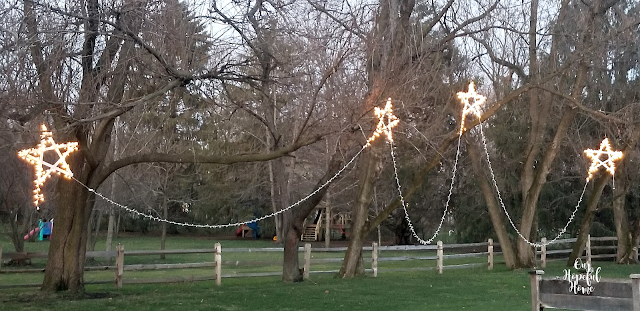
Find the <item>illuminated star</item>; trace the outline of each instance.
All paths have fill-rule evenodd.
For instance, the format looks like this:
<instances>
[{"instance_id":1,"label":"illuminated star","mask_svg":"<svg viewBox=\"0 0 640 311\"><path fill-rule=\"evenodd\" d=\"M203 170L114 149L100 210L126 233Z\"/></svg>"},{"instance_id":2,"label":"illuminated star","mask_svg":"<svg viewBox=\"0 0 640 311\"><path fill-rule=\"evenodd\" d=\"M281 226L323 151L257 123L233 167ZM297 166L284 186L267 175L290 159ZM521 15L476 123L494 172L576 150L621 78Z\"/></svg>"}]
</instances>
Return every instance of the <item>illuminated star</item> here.
<instances>
[{"instance_id":1,"label":"illuminated star","mask_svg":"<svg viewBox=\"0 0 640 311\"><path fill-rule=\"evenodd\" d=\"M465 93L463 92L458 92L457 95L464 105L462 115L461 125L460 130L460 135L464 131L465 119L465 115L472 113L480 119L481 115L481 108L480 106L484 104L486 100L486 97L475 92L474 82L470 82L469 87L469 91ZM470 103L470 99L472 99L472 103Z\"/></svg>"},{"instance_id":2,"label":"illuminated star","mask_svg":"<svg viewBox=\"0 0 640 311\"><path fill-rule=\"evenodd\" d=\"M371 145L371 142L384 133L386 136L388 141L392 142L393 140L392 129L399 123L399 119L393 114L391 98L389 98L386 103L384 110L377 107L374 108L374 112L376 116L379 120L375 131L372 136L368 138L366 145L367 147Z\"/></svg>"},{"instance_id":3,"label":"illuminated star","mask_svg":"<svg viewBox=\"0 0 640 311\"><path fill-rule=\"evenodd\" d=\"M39 203L44 201L44 196L41 192L41 188L47 179L54 173L61 175L70 179L73 175L65 158L72 152L78 149L78 142L71 142L63 144L58 144L53 140L52 133L48 131L45 125L42 125L41 141L36 148L25 149L18 152L19 156L35 166L36 170L36 177L34 181L35 188L34 191L34 202L37 207ZM48 151L54 151L58 156L58 160L52 164L44 161L44 153Z\"/></svg>"},{"instance_id":4,"label":"illuminated star","mask_svg":"<svg viewBox=\"0 0 640 311\"><path fill-rule=\"evenodd\" d=\"M614 161L621 159L623 157L623 153L620 151L612 151L607 137L601 142L599 150L588 149L584 151L587 156L593 160L589 169L589 175L587 181L591 179L593 175L600 167L604 167L612 176L615 172L615 165ZM606 160L601 160L601 155L606 155Z\"/></svg>"}]
</instances>

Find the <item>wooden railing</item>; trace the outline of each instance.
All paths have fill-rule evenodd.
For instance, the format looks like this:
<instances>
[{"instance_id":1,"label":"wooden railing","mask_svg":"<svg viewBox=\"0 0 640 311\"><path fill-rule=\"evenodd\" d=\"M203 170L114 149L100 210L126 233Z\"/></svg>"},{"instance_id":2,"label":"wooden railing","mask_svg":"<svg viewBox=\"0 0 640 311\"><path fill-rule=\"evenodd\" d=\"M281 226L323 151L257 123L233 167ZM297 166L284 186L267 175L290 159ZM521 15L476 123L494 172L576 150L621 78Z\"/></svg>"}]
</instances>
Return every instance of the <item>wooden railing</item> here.
<instances>
[{"instance_id":1,"label":"wooden railing","mask_svg":"<svg viewBox=\"0 0 640 311\"><path fill-rule=\"evenodd\" d=\"M216 243L214 249L169 250L125 250L124 246L118 245L116 251L99 251L87 252L87 257L100 258L116 258L116 264L112 266L86 266L84 271L115 270L115 279L84 282L86 284L115 283L118 288L124 284L147 283L176 282L207 280L214 280L220 286L222 278L239 277L278 276L281 272L274 272L275 267L281 267L282 262L273 261L269 262L241 261L235 260L223 261L227 254L249 252L283 252L283 248L231 248L222 250L220 243ZM371 255L364 260L372 265L365 271L375 277L381 271L390 272L407 271L434 270L440 273L447 269L479 267L485 266L492 270L494 263L493 241L489 242L460 244L444 244L439 240L436 245L420 246L378 246L376 242L370 247L364 247L362 251ZM325 273L337 273L339 269L318 269L313 266L325 267L329 264L342 262L346 247L326 248L312 248L308 242L298 250L304 253L303 276L308 279L310 274ZM125 264L125 256L157 256L161 254L213 254L212 261L190 263L144 264ZM126 271L170 269L206 268L214 267L210 274L188 277L178 277L158 279L125 279ZM0 264L3 258L47 258L47 253L4 253L0 252ZM259 266L265 268L270 267L272 271L240 273L234 270L240 266L251 267ZM45 269L0 269L0 273L42 273ZM0 288L5 287L40 286L40 284L2 284ZM411 267L397 267L398 262L411 261ZM468 262L459 262L464 258L486 258L486 260L464 259ZM336 257L327 257L327 254L336 254ZM225 272L230 269L233 273ZM317 255L315 259L313 253Z\"/></svg>"},{"instance_id":2,"label":"wooden railing","mask_svg":"<svg viewBox=\"0 0 640 311\"><path fill-rule=\"evenodd\" d=\"M589 235L587 239L584 251L580 256L584 256L589 263L593 260L591 259L616 258L617 242L617 237L592 237ZM553 245L545 246L540 247L537 251L542 268L545 268L547 261L554 260L564 260L568 258L573 249L571 248L564 248L564 245L571 245L576 242L576 238L556 240ZM636 246L635 251L635 258L638 258L638 249ZM544 245L547 241L543 238L540 243Z\"/></svg>"}]
</instances>

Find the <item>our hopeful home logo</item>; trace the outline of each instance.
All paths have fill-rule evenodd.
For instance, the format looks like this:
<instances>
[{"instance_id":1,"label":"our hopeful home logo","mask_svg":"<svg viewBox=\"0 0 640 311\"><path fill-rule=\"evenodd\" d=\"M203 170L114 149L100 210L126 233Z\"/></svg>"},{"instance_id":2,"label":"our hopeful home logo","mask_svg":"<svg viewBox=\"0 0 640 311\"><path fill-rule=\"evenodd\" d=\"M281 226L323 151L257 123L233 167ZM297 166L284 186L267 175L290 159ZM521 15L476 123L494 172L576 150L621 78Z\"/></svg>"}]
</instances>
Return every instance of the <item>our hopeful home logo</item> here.
<instances>
[{"instance_id":1,"label":"our hopeful home logo","mask_svg":"<svg viewBox=\"0 0 640 311\"><path fill-rule=\"evenodd\" d=\"M600 282L600 276L601 266L594 269L590 262L584 262L578 257L574 262L573 268L564 269L564 275L563 280L569 281L569 291L574 294L579 295L591 295L595 289L594 285Z\"/></svg>"}]
</instances>

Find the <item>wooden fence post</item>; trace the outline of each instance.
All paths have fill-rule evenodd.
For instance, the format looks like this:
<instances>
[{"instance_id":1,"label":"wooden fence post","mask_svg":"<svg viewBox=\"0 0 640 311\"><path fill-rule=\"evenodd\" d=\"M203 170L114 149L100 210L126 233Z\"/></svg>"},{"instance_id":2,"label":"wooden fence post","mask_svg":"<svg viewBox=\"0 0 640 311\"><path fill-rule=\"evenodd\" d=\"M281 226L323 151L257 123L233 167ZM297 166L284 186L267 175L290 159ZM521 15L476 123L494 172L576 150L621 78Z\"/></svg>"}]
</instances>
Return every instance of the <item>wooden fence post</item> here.
<instances>
[{"instance_id":1,"label":"wooden fence post","mask_svg":"<svg viewBox=\"0 0 640 311\"><path fill-rule=\"evenodd\" d=\"M547 254L546 243L547 245L547 240L546 238L542 238L541 241L541 266L542 268L546 268L546 264L547 260L546 261Z\"/></svg>"},{"instance_id":2,"label":"wooden fence post","mask_svg":"<svg viewBox=\"0 0 640 311\"><path fill-rule=\"evenodd\" d=\"M630 277L632 280L632 289L633 307L633 311L640 311L640 274L631 274Z\"/></svg>"},{"instance_id":3,"label":"wooden fence post","mask_svg":"<svg viewBox=\"0 0 640 311\"><path fill-rule=\"evenodd\" d=\"M309 243L305 243L304 248L305 253L304 256L304 260L303 275L303 279L308 279L310 274L310 270L311 252L311 244Z\"/></svg>"},{"instance_id":4,"label":"wooden fence post","mask_svg":"<svg viewBox=\"0 0 640 311\"><path fill-rule=\"evenodd\" d=\"M116 248L116 288L120 289L121 287L122 289L122 282L124 267L124 246L120 244L118 244Z\"/></svg>"},{"instance_id":5,"label":"wooden fence post","mask_svg":"<svg viewBox=\"0 0 640 311\"><path fill-rule=\"evenodd\" d=\"M222 265L221 256L221 244L218 242L219 243L215 243L215 250L214 254L215 266L215 277L216 277L215 281L216 285L220 286L221 284L221 263Z\"/></svg>"},{"instance_id":6,"label":"wooden fence post","mask_svg":"<svg viewBox=\"0 0 640 311\"><path fill-rule=\"evenodd\" d=\"M378 269L378 244L377 242L373 242L372 247L372 265L373 277L377 277Z\"/></svg>"},{"instance_id":7,"label":"wooden fence post","mask_svg":"<svg viewBox=\"0 0 640 311\"><path fill-rule=\"evenodd\" d=\"M531 293L532 311L540 311L541 309L540 303L539 288L539 282L544 272L543 270L534 270L529 272L530 278Z\"/></svg>"},{"instance_id":8,"label":"wooden fence post","mask_svg":"<svg viewBox=\"0 0 640 311\"><path fill-rule=\"evenodd\" d=\"M588 234L586 244L585 250L586 252L586 259L588 264L591 265L592 258L591 247L591 241L590 234Z\"/></svg>"},{"instance_id":9,"label":"wooden fence post","mask_svg":"<svg viewBox=\"0 0 640 311\"><path fill-rule=\"evenodd\" d=\"M488 270L492 270L493 269L494 261L494 250L493 239L489 238L491 239L488 239Z\"/></svg>"},{"instance_id":10,"label":"wooden fence post","mask_svg":"<svg viewBox=\"0 0 640 311\"><path fill-rule=\"evenodd\" d=\"M442 274L443 272L443 245L442 241L437 241L437 270L438 274Z\"/></svg>"}]
</instances>

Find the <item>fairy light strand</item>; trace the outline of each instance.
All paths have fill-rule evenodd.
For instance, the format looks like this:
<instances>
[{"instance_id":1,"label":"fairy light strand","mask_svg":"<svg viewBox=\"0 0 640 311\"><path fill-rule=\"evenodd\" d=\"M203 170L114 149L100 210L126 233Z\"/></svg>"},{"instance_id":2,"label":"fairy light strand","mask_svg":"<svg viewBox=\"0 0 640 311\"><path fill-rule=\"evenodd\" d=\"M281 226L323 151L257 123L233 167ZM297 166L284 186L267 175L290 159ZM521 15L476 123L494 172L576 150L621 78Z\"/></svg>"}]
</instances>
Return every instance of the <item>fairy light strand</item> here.
<instances>
[{"instance_id":1,"label":"fairy light strand","mask_svg":"<svg viewBox=\"0 0 640 311\"><path fill-rule=\"evenodd\" d=\"M109 203L130 213L153 221L166 223L186 227L215 229L232 227L236 227L246 223L261 221L285 212L299 205L303 202L307 200L334 181L342 172L347 169L363 151L368 146L365 145L333 176L315 190L303 198L285 208L267 215L244 221L232 223L211 225L209 224L199 224L173 221L141 212L137 210L116 202L100 193L73 177L70 177L88 190Z\"/></svg>"},{"instance_id":2,"label":"fairy light strand","mask_svg":"<svg viewBox=\"0 0 640 311\"><path fill-rule=\"evenodd\" d=\"M391 99L389 98L386 103L385 107L382 109L375 107L374 112L379 120L376 130L367 140L366 144L362 146L360 150L333 176L315 190L303 198L283 209L260 217L240 222L210 225L211 224L199 224L173 221L141 212L122 204L118 203L98 192L94 189L86 185L77 179L72 177L77 182L91 192L102 199L130 213L153 221L188 227L216 229L220 228L235 227L247 223L261 221L285 212L304 202L334 181L343 171L347 169L364 150L379 136L384 133L389 141L393 141L392 130L400 121L393 113Z\"/></svg>"},{"instance_id":3,"label":"fairy light strand","mask_svg":"<svg viewBox=\"0 0 640 311\"><path fill-rule=\"evenodd\" d=\"M78 150L78 142L72 142L60 144L55 142L52 136L52 132L49 131L44 123L41 127L41 141L35 148L25 149L18 152L18 156L35 166L35 171L34 188L33 192L34 196L34 203L39 210L38 204L44 202L44 196L41 191L41 188L49 177L54 173L69 179L73 177L73 173L66 161L66 157L72 152ZM44 153L48 151L53 151L58 155L58 160L53 164L44 161ZM43 170L43 166L48 168Z\"/></svg>"},{"instance_id":4,"label":"fairy light strand","mask_svg":"<svg viewBox=\"0 0 640 311\"><path fill-rule=\"evenodd\" d=\"M583 199L588 184L588 180L586 182L579 199L569 219L565 225L556 236L556 237L551 240L549 240L545 243L540 243L532 242L521 233L513 221L510 215L507 210L502 198L495 176L490 159L487 145L485 136L481 124L480 126L480 131L482 142L484 149L488 165L489 170L493 185L496 190L497 196L500 204L510 224L517 234L521 238L528 244L531 246L536 247L546 246L555 243L566 231L568 227L575 217L576 214Z\"/></svg>"},{"instance_id":5,"label":"fairy light strand","mask_svg":"<svg viewBox=\"0 0 640 311\"><path fill-rule=\"evenodd\" d=\"M408 212L407 207L402 191L398 175L393 142L390 142L391 148L391 153L394 171L394 175L402 206L409 229L413 237L422 245L430 245L439 233L445 220L447 215L452 194L457 170L457 165L459 161L461 133L458 140L456 155L452 172L452 177L446 202L444 211L437 228L432 236L427 240L422 239L416 232Z\"/></svg>"}]
</instances>

